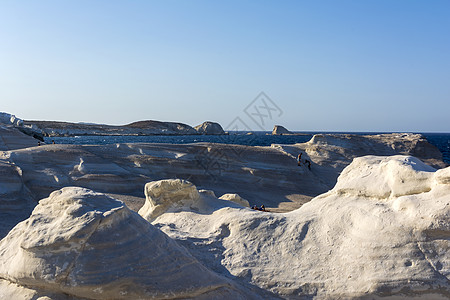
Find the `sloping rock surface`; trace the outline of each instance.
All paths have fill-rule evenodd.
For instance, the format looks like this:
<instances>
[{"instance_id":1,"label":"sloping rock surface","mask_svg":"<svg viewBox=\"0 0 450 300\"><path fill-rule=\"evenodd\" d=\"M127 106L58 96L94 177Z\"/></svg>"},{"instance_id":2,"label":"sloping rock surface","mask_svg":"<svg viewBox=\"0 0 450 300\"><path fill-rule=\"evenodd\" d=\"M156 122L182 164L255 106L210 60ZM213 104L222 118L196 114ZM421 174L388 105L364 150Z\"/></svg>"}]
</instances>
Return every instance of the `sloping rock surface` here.
<instances>
[{"instance_id":1,"label":"sloping rock surface","mask_svg":"<svg viewBox=\"0 0 450 300\"><path fill-rule=\"evenodd\" d=\"M450 292L450 167L437 171L414 157L406 156L381 157L368 156L355 159L342 173L335 188L328 192L315 198L295 211L283 214L277 214L230 207L225 204L210 212L193 208L189 205L178 207L176 213L170 209L153 221L155 225L188 248L195 257L218 272L234 274L236 281L248 282L287 298L323 299L354 298L372 299L380 297L397 297L394 299L410 299L416 297L424 299L448 299ZM210 203L217 203L218 199L210 199Z\"/></svg>"},{"instance_id":2,"label":"sloping rock surface","mask_svg":"<svg viewBox=\"0 0 450 300\"><path fill-rule=\"evenodd\" d=\"M26 294L31 290L42 296L57 295L91 299L145 299L202 298L253 298L252 294L241 290L228 280L217 275L204 267L184 249L163 233L126 207L123 202L83 188L68 187L54 192L46 199L41 200L28 219L18 224L0 243L0 276L3 280L0 286L7 291L12 289L11 285L15 284L18 291L22 285L27 288L21 291Z\"/></svg>"}]
</instances>

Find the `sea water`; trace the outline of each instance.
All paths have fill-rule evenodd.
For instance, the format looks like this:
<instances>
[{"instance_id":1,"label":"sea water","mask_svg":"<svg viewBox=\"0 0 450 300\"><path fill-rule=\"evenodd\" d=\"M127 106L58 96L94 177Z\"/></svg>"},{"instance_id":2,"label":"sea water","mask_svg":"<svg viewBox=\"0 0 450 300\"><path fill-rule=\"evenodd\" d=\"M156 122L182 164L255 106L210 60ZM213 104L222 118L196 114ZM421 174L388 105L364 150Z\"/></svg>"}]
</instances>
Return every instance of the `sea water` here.
<instances>
[{"instance_id":1,"label":"sea water","mask_svg":"<svg viewBox=\"0 0 450 300\"><path fill-rule=\"evenodd\" d=\"M272 144L288 144L303 143L309 141L313 135L319 133L324 134L329 132L302 132L295 135L271 135L270 132L252 132L251 134L243 133L224 135L175 135L167 136L163 135L145 136L87 136L65 137L45 137L45 143L52 143L52 140L59 144L69 144L88 145L126 143L163 143L182 144L204 142L234 144L256 146L269 146ZM450 165L450 133L421 133L429 142L437 147L443 155L443 160ZM353 132L350 134L380 134L378 133L357 133Z\"/></svg>"}]
</instances>

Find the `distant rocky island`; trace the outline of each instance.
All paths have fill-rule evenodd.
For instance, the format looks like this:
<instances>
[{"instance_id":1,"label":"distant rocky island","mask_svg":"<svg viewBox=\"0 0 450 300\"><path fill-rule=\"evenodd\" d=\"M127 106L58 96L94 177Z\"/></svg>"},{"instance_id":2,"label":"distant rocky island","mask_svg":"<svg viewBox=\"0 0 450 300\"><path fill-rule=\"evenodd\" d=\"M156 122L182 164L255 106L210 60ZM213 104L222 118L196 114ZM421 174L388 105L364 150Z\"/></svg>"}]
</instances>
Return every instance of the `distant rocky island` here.
<instances>
[{"instance_id":1,"label":"distant rocky island","mask_svg":"<svg viewBox=\"0 0 450 300\"><path fill-rule=\"evenodd\" d=\"M219 123L207 121L195 127L186 124L174 122L166 122L150 120L134 122L126 125L120 125L116 126L112 125L64 122L48 121L28 121L23 121L24 126L41 130L43 136L52 137L94 135L111 136L116 135L196 135L200 134L211 135L226 134Z\"/></svg>"}]
</instances>

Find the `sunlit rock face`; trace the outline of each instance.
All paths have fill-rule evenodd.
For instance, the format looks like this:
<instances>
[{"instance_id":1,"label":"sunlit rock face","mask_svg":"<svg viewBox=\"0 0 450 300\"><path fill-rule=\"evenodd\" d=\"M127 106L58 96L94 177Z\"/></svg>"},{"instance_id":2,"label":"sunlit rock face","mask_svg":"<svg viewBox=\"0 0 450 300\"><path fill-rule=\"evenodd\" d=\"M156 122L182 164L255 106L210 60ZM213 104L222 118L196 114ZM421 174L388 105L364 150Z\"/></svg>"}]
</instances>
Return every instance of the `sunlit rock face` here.
<instances>
[{"instance_id":1,"label":"sunlit rock face","mask_svg":"<svg viewBox=\"0 0 450 300\"><path fill-rule=\"evenodd\" d=\"M429 299L446 299L450 294L450 172L450 168L437 170L410 156L394 156L390 157L366 156L354 160L341 174L335 187L328 192L315 198L295 211L282 214L276 214L229 206L229 201L218 203L220 199L208 198L209 207L217 207L210 211L200 210L190 205L168 210L156 218L152 223L188 248L195 257L218 272L229 272L238 281L245 281L284 297L329 298L368 298L391 296L407 299L418 297ZM218 264L217 257L221 258Z\"/></svg>"},{"instance_id":2,"label":"sunlit rock face","mask_svg":"<svg viewBox=\"0 0 450 300\"><path fill-rule=\"evenodd\" d=\"M200 134L211 135L218 135L225 134L225 133L222 127L219 123L208 121L205 122L193 128Z\"/></svg>"},{"instance_id":3,"label":"sunlit rock face","mask_svg":"<svg viewBox=\"0 0 450 300\"><path fill-rule=\"evenodd\" d=\"M68 187L54 192L46 199L41 200L28 219L18 224L0 243L0 275L3 280L0 285L0 292L10 290L13 283L20 292L22 285L40 295L54 294L93 299L154 299L204 297L244 297L245 293L234 287L232 283L208 270L203 266L184 249L166 235L126 207L123 202L83 188Z\"/></svg>"}]
</instances>

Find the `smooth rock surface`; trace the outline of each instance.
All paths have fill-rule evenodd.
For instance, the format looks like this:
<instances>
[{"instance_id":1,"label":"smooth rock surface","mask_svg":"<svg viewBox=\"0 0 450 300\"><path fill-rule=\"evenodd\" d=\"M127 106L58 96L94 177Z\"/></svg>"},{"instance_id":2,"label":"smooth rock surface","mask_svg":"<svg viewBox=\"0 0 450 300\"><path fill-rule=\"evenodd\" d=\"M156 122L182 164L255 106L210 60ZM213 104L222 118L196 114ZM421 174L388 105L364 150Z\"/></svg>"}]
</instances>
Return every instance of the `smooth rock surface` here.
<instances>
[{"instance_id":1,"label":"smooth rock surface","mask_svg":"<svg viewBox=\"0 0 450 300\"><path fill-rule=\"evenodd\" d=\"M35 138L43 142L44 141L42 132L38 127L31 125L25 125L23 120L11 114L3 112L0 112L0 123L5 125L8 127L12 127L17 129L23 133L30 136Z\"/></svg>"},{"instance_id":2,"label":"smooth rock surface","mask_svg":"<svg viewBox=\"0 0 450 300\"><path fill-rule=\"evenodd\" d=\"M85 298L92 299L138 299L211 298L232 299L256 298L256 294L247 291L204 267L184 249L159 230L131 211L122 202L87 189L72 187L68 187L51 193L49 198L41 200L28 219L18 224L0 243L0 276L3 280L0 284L0 294L8 294L13 290L22 291L25 299L33 289L38 296L45 296L49 299L71 296L75 299Z\"/></svg>"},{"instance_id":3,"label":"smooth rock surface","mask_svg":"<svg viewBox=\"0 0 450 300\"><path fill-rule=\"evenodd\" d=\"M218 198L220 199L230 201L231 201L240 205L244 207L250 207L250 205L248 201L244 199L239 195L235 193L227 193Z\"/></svg>"},{"instance_id":4,"label":"smooth rock surface","mask_svg":"<svg viewBox=\"0 0 450 300\"><path fill-rule=\"evenodd\" d=\"M38 146L39 141L38 140L27 135L22 132L17 128L11 125L0 125L0 151L5 151L14 150L32 147Z\"/></svg>"},{"instance_id":5,"label":"smooth rock surface","mask_svg":"<svg viewBox=\"0 0 450 300\"><path fill-rule=\"evenodd\" d=\"M210 213L194 210L187 206L178 209L176 213L169 210L154 220L153 224L184 245L198 259L219 273L235 275L235 281L251 283L286 298L325 299L349 298L368 299L387 297L394 299L448 299L450 292L450 167L436 171L415 158L408 156L378 157L369 156L357 159L343 171L335 188L290 213L278 214L235 208L225 205Z\"/></svg>"},{"instance_id":6,"label":"smooth rock surface","mask_svg":"<svg viewBox=\"0 0 450 300\"><path fill-rule=\"evenodd\" d=\"M19 118L18 118L14 115L4 112L0 112L0 123L7 124L5 125L22 126L23 124L23 120Z\"/></svg>"}]
</instances>

